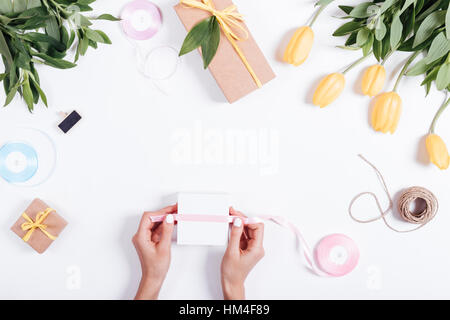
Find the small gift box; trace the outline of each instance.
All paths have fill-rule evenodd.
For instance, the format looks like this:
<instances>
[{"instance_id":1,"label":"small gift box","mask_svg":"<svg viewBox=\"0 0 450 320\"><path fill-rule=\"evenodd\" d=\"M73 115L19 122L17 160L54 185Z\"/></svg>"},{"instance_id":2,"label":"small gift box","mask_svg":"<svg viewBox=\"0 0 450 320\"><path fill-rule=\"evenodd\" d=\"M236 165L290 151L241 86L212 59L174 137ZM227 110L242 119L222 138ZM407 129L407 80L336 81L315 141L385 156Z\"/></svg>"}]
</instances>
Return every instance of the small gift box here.
<instances>
[{"instance_id":1,"label":"small gift box","mask_svg":"<svg viewBox=\"0 0 450 320\"><path fill-rule=\"evenodd\" d=\"M59 235L66 226L67 222L44 202L39 199L35 199L11 228L11 230L19 236L35 250L41 254L44 252Z\"/></svg>"},{"instance_id":2,"label":"small gift box","mask_svg":"<svg viewBox=\"0 0 450 320\"><path fill-rule=\"evenodd\" d=\"M187 30L191 30L195 26L201 21L212 15L215 16L220 26L220 39L216 53L209 65L209 69L228 101L232 103L236 101L270 81L276 77L274 73L256 42L247 28L241 15L237 11L231 0L182 0L174 8L178 16Z\"/></svg>"}]
</instances>

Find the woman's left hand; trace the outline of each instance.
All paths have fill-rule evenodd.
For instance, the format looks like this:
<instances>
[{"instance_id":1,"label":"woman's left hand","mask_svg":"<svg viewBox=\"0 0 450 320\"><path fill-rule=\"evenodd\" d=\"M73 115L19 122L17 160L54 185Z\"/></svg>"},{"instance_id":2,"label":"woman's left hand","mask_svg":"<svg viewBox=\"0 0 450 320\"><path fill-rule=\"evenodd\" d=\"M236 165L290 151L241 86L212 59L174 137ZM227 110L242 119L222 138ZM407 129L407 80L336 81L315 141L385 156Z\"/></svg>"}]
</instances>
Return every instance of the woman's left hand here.
<instances>
[{"instance_id":1,"label":"woman's left hand","mask_svg":"<svg viewBox=\"0 0 450 320\"><path fill-rule=\"evenodd\" d=\"M171 240L174 227L174 219L172 215L177 212L177 205L173 205L160 210L156 212L145 212L142 218L137 232L132 240L135 247L141 263L142 273L142 277L138 291L136 295L135 299L157 299L162 285L168 271L170 265L171 253ZM159 216L162 215L167 215L164 222L155 223L149 218L152 216Z\"/></svg>"}]
</instances>

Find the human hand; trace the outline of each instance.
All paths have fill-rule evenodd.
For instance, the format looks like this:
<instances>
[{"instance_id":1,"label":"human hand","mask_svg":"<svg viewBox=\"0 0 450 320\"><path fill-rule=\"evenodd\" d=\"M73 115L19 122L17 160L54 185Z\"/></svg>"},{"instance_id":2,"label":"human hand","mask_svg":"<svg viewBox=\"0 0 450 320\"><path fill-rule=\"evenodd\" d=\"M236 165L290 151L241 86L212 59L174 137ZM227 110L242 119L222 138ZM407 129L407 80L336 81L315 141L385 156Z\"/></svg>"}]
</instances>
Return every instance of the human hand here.
<instances>
[{"instance_id":1,"label":"human hand","mask_svg":"<svg viewBox=\"0 0 450 320\"><path fill-rule=\"evenodd\" d=\"M173 205L162 209L156 212L148 212L144 213L137 232L132 241L135 247L140 260L142 271L142 277L138 291L136 295L135 299L157 299L159 294L160 289L165 278L170 265L171 251L171 239L174 227L174 217L170 214L177 213L177 205ZM154 223L149 217L157 215L167 215L164 222Z\"/></svg>"},{"instance_id":2,"label":"human hand","mask_svg":"<svg viewBox=\"0 0 450 320\"><path fill-rule=\"evenodd\" d=\"M244 282L250 272L253 268L264 256L263 242L264 230L264 223L249 224L244 226L242 221L245 217L242 213L230 208L230 215L242 217L242 219L235 219L233 224L227 249L223 258L221 268L221 279L224 298L228 300L240 300L245 299L245 293Z\"/></svg>"}]
</instances>

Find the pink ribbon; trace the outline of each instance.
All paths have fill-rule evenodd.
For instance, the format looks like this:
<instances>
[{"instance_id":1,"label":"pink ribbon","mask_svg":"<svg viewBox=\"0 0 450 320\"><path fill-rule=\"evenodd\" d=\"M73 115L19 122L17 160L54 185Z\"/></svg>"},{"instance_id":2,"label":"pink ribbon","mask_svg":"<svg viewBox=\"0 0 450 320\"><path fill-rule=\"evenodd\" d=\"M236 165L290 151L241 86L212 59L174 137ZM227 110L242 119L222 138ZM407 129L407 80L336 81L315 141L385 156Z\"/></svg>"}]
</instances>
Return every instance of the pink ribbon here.
<instances>
[{"instance_id":1,"label":"pink ribbon","mask_svg":"<svg viewBox=\"0 0 450 320\"><path fill-rule=\"evenodd\" d=\"M135 0L135 1L128 3L124 8L121 15L122 22L121 20L122 27L124 31L127 35L133 39L138 40L146 40L152 38L160 29L162 24L162 20L161 13L159 9L156 5L149 1L145 0ZM148 15L150 19L150 24L147 29L143 30L137 30L133 25L133 15L139 11L145 11Z\"/></svg>"},{"instance_id":2,"label":"pink ribbon","mask_svg":"<svg viewBox=\"0 0 450 320\"><path fill-rule=\"evenodd\" d=\"M263 221L271 221L286 229L290 230L296 236L298 248L302 251L308 267L317 275L323 277L338 277L343 276L351 272L356 267L359 260L359 251L354 241L345 235L339 234L333 234L322 239L317 246L314 257L311 249L298 228L292 223L281 216L272 216L268 215L246 218L235 216L205 215L185 214L172 214L175 221L211 222L214 223L232 223L237 219L241 219L245 225L259 223ZM339 247L346 251L347 256L346 260L341 264L337 264L332 260L330 256L334 248ZM166 215L150 216L151 222L164 222Z\"/></svg>"}]
</instances>

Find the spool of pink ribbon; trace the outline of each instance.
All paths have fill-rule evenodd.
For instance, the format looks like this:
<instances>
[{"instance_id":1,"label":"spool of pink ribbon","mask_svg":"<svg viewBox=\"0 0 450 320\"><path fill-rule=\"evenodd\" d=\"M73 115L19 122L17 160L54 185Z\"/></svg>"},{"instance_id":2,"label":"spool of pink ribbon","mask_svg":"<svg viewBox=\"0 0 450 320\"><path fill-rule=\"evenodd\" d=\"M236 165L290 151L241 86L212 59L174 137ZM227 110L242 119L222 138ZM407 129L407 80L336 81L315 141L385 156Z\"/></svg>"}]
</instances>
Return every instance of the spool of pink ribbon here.
<instances>
[{"instance_id":1,"label":"spool of pink ribbon","mask_svg":"<svg viewBox=\"0 0 450 320\"><path fill-rule=\"evenodd\" d=\"M313 257L312 251L308 245L299 229L294 224L279 216L260 216L247 218L243 220L244 224L250 224L259 223L263 221L271 221L288 230L294 233L301 248L304 256L309 267L316 275L328 277L341 277L353 271L357 265L359 260L359 250L355 242L350 238L342 234L333 234L323 238L315 248L315 257ZM173 214L174 221L210 222L221 223L232 223L239 217L235 216L193 215L187 215ZM166 216L153 216L149 218L154 222L163 222Z\"/></svg>"},{"instance_id":2,"label":"spool of pink ribbon","mask_svg":"<svg viewBox=\"0 0 450 320\"><path fill-rule=\"evenodd\" d=\"M359 258L359 252L358 248L353 240L346 236L341 234L333 234L322 239L316 247L315 252L316 256L316 260L321 270L332 276L338 277L343 276L351 272L357 265Z\"/></svg>"},{"instance_id":3,"label":"spool of pink ribbon","mask_svg":"<svg viewBox=\"0 0 450 320\"><path fill-rule=\"evenodd\" d=\"M127 4L124 8L121 15L122 22L121 20L122 27L126 35L135 40L146 40L152 38L160 29L162 25L162 18L160 10L156 5L149 1L145 0L136 0Z\"/></svg>"}]
</instances>

